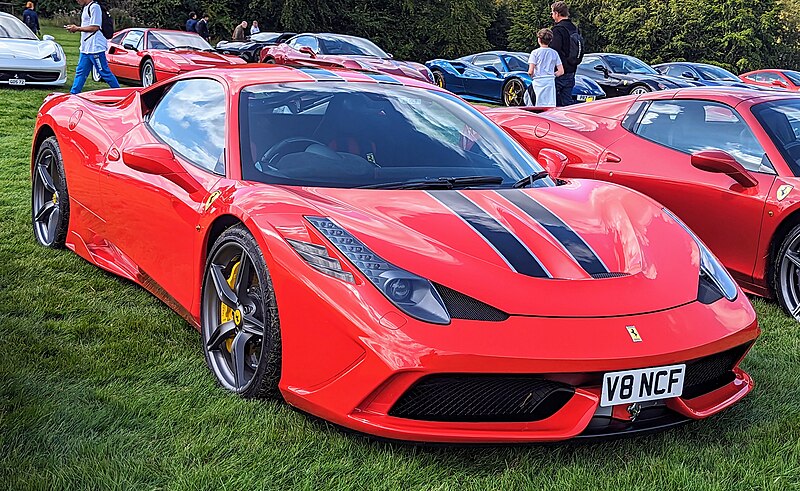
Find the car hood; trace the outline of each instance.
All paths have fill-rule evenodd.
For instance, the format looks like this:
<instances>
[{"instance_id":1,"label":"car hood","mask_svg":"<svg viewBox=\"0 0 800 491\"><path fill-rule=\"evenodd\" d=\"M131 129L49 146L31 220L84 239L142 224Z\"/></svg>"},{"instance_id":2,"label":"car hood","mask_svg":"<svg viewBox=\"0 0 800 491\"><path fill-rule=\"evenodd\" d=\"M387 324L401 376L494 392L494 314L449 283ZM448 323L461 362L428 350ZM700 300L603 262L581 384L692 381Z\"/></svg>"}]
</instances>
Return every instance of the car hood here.
<instances>
[{"instance_id":1,"label":"car hood","mask_svg":"<svg viewBox=\"0 0 800 491\"><path fill-rule=\"evenodd\" d=\"M697 300L699 276L699 250L693 239L649 198L618 186L602 182L574 180L563 186L520 190L398 191L284 187L305 209L299 214L328 217L359 239L375 253L395 265L512 314L539 316L579 317L627 315L668 309ZM585 265L599 259L607 273L589 274ZM549 212L527 213L517 203L536 203ZM472 204L481 214L471 214L451 204L458 201ZM312 227L302 218L303 225L286 227L285 231L296 238L298 231ZM531 255L551 277L533 274ZM264 196L240 200L263 207ZM506 254L509 242L516 243L517 256ZM477 231L483 227L492 231L488 239Z\"/></svg>"},{"instance_id":2,"label":"car hood","mask_svg":"<svg viewBox=\"0 0 800 491\"><path fill-rule=\"evenodd\" d=\"M180 49L169 52L174 56L178 56L186 61L199 66L212 67L222 65L229 65L235 63L244 62L237 57L230 57L219 53Z\"/></svg>"},{"instance_id":3,"label":"car hood","mask_svg":"<svg viewBox=\"0 0 800 491\"><path fill-rule=\"evenodd\" d=\"M56 51L56 43L49 41L32 40L10 39L0 39L0 59L6 58L19 59L42 59L47 57Z\"/></svg>"},{"instance_id":4,"label":"car hood","mask_svg":"<svg viewBox=\"0 0 800 491\"><path fill-rule=\"evenodd\" d=\"M423 74L425 69L424 65L396 60L365 56L350 56L341 58L345 61L348 60L357 62L360 66L360 68L378 71L389 74L409 77L427 82L431 82ZM352 68L346 63L344 64L349 68Z\"/></svg>"}]
</instances>

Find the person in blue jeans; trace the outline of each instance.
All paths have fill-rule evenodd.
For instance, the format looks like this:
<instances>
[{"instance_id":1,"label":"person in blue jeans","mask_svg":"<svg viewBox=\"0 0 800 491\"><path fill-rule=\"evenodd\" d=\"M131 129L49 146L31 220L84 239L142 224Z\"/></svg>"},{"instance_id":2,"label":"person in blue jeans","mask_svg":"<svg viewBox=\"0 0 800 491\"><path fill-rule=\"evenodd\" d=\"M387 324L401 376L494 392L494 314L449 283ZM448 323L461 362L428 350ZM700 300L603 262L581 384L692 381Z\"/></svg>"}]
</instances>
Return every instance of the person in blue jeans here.
<instances>
[{"instance_id":1,"label":"person in blue jeans","mask_svg":"<svg viewBox=\"0 0 800 491\"><path fill-rule=\"evenodd\" d=\"M93 68L97 70L103 80L112 88L119 88L120 86L116 78L110 70L106 59L107 41L100 29L102 25L102 13L101 6L93 0L77 0L82 7L80 27L73 24L64 27L71 33L77 32L81 33L80 53L73 85L70 91L73 95L81 92L86 81Z\"/></svg>"}]
</instances>

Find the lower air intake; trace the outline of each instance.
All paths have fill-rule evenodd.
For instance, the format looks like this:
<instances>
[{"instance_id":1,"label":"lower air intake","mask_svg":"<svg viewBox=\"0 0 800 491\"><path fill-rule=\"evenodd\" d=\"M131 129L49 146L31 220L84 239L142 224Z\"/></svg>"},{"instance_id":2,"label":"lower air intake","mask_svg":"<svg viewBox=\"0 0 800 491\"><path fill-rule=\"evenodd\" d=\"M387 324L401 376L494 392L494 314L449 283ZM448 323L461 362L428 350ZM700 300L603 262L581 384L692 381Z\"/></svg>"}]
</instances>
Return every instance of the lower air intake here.
<instances>
[{"instance_id":1,"label":"lower air intake","mask_svg":"<svg viewBox=\"0 0 800 491\"><path fill-rule=\"evenodd\" d=\"M732 381L735 376L732 370L749 348L752 342L729 350L696 360L687 363L686 372L684 380L684 388L682 397L689 399L702 395L726 385Z\"/></svg>"},{"instance_id":2,"label":"lower air intake","mask_svg":"<svg viewBox=\"0 0 800 491\"><path fill-rule=\"evenodd\" d=\"M456 291L438 284L434 284L436 289L440 295L451 317L457 319L489 321L503 321L508 319L509 315L502 311L480 301Z\"/></svg>"},{"instance_id":3,"label":"lower air intake","mask_svg":"<svg viewBox=\"0 0 800 491\"><path fill-rule=\"evenodd\" d=\"M629 274L624 272L602 272L600 273L591 273L591 276L595 279L600 279L615 278L629 276Z\"/></svg>"},{"instance_id":4,"label":"lower air intake","mask_svg":"<svg viewBox=\"0 0 800 491\"><path fill-rule=\"evenodd\" d=\"M389 412L390 416L416 420L450 422L526 422L543 420L553 415L565 405L575 392L571 386L530 376L482 375L434 375L423 378L410 388L395 404Z\"/></svg>"}]
</instances>

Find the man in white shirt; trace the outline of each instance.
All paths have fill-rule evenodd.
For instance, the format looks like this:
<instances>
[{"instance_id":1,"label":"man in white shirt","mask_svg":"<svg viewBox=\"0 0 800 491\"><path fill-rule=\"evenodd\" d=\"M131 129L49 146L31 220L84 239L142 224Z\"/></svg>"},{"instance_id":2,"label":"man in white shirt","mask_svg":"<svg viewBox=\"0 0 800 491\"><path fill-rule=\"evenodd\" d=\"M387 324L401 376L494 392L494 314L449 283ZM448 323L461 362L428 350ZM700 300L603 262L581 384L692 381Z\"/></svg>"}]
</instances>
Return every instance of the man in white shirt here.
<instances>
[{"instance_id":1,"label":"man in white shirt","mask_svg":"<svg viewBox=\"0 0 800 491\"><path fill-rule=\"evenodd\" d=\"M103 80L107 82L111 88L119 88L120 86L116 78L110 70L106 59L107 41L101 30L102 22L102 8L95 0L77 0L82 7L81 20L81 27L71 24L64 27L71 33L81 32L80 54L73 85L70 92L74 94L80 93L87 79L93 68L97 70Z\"/></svg>"}]
</instances>

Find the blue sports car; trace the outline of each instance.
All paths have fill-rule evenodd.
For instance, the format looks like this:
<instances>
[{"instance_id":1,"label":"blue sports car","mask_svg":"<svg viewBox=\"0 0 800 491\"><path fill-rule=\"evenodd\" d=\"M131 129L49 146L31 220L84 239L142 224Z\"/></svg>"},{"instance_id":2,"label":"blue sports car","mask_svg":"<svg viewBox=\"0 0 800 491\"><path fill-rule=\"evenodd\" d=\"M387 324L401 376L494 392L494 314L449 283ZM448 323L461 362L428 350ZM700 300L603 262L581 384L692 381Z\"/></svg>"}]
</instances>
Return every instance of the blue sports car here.
<instances>
[{"instance_id":1,"label":"blue sports car","mask_svg":"<svg viewBox=\"0 0 800 491\"><path fill-rule=\"evenodd\" d=\"M436 59L424 63L432 72L436 84L470 101L496 103L512 106L524 105L524 94L531 85L531 77L527 74L529 54L524 52L490 51L461 57L455 60ZM576 82L572 94L576 102L590 101L606 97L605 92L597 83L584 76L576 75ZM535 99L531 102L535 106Z\"/></svg>"},{"instance_id":2,"label":"blue sports car","mask_svg":"<svg viewBox=\"0 0 800 491\"><path fill-rule=\"evenodd\" d=\"M734 74L720 67L713 65L701 63L679 62L672 62L652 66L661 74L677 78L682 78L697 82L707 86L716 86L735 87L752 89L754 86L743 82Z\"/></svg>"}]
</instances>

